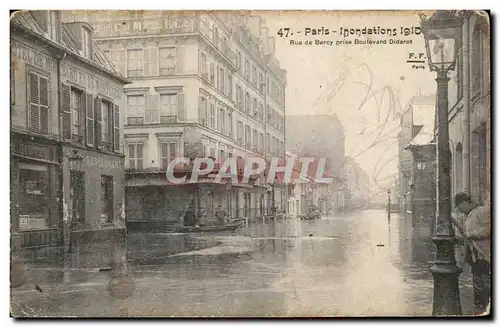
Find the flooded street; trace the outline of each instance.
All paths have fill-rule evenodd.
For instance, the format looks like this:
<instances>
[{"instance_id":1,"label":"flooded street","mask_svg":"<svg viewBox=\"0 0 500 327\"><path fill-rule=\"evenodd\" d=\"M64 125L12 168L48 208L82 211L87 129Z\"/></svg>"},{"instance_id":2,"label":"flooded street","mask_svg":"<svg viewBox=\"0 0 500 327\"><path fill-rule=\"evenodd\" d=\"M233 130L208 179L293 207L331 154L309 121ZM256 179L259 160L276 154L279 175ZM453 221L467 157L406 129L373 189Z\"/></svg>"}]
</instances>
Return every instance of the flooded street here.
<instances>
[{"instance_id":1,"label":"flooded street","mask_svg":"<svg viewBox=\"0 0 500 327\"><path fill-rule=\"evenodd\" d=\"M44 283L42 292L36 291L32 281L12 291L12 313L17 316L80 316L93 317L116 316L301 316L408 316L432 314L433 281L429 269L432 258L432 244L414 241L403 236L403 220L394 213L389 225L385 211L368 210L337 217L328 217L314 221L287 220L264 224L254 224L233 232L209 234L182 234L166 235L171 247L183 248L165 252L165 245L151 240L150 256L139 258L139 254L131 250L134 241L129 241L127 267L130 283L119 282L117 287L129 287L130 293L118 298L112 295L108 286L113 279L110 271L87 270L61 282ZM461 277L460 289L464 314L469 314L472 307L470 277L464 273Z\"/></svg>"}]
</instances>

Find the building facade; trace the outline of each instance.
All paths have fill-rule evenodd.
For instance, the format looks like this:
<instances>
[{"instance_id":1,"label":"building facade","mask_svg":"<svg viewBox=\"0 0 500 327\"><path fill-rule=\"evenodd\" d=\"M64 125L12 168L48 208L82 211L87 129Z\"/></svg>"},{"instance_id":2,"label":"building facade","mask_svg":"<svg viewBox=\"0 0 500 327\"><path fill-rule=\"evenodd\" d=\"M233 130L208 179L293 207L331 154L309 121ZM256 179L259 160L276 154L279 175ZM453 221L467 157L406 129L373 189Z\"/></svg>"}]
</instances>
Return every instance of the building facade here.
<instances>
[{"instance_id":1,"label":"building facade","mask_svg":"<svg viewBox=\"0 0 500 327\"><path fill-rule=\"evenodd\" d=\"M491 81L490 74L491 56L491 46L490 31L491 23L487 14L480 11L468 11L462 29L462 39L456 68L451 74L451 78L449 82L449 129L450 137L452 193L466 192L479 204L486 205L490 204L491 178L491 102Z\"/></svg>"},{"instance_id":2,"label":"building facade","mask_svg":"<svg viewBox=\"0 0 500 327\"><path fill-rule=\"evenodd\" d=\"M369 204L370 200L370 179L366 171L360 167L358 163L351 157L347 157L344 167L344 172L346 180L348 195L346 201L346 210L357 210L367 208Z\"/></svg>"},{"instance_id":3,"label":"building facade","mask_svg":"<svg viewBox=\"0 0 500 327\"><path fill-rule=\"evenodd\" d=\"M286 117L287 143L287 151L292 151L303 157L326 158L325 173L333 179L333 183L328 184L327 199L324 200L331 205L327 211L331 211L337 213L345 211L345 201L346 187L344 170L345 158L345 136L344 129L340 121L336 115L290 115Z\"/></svg>"},{"instance_id":4,"label":"building facade","mask_svg":"<svg viewBox=\"0 0 500 327\"><path fill-rule=\"evenodd\" d=\"M92 12L66 12L65 21L85 20L96 29L96 41L122 74L134 81L125 87L126 103L125 131L126 205L128 222L136 221L164 225L176 224L188 206L194 202L199 219L209 223L215 220L214 211L220 204L233 218L247 218L269 212L272 206L286 210L285 188L260 182L255 185L221 185L201 183L194 185L169 185L165 178L165 172L170 161L176 157L213 157L219 162L230 157L262 157L268 159L272 156L284 157L284 93L287 78L274 57L274 39L268 36L266 27L260 18L234 12L228 13L165 11L98 11Z\"/></svg>"},{"instance_id":5,"label":"building facade","mask_svg":"<svg viewBox=\"0 0 500 327\"><path fill-rule=\"evenodd\" d=\"M126 234L123 214L124 194L124 181L121 112L123 108L122 89L127 80L115 71L93 41L93 28L85 23L63 24L60 11L28 11L17 13L11 20L11 218L12 249L17 249L67 245L72 241L75 246L85 239L88 244L115 237L121 238ZM68 160L76 151L81 159L81 170L70 171Z\"/></svg>"}]
</instances>

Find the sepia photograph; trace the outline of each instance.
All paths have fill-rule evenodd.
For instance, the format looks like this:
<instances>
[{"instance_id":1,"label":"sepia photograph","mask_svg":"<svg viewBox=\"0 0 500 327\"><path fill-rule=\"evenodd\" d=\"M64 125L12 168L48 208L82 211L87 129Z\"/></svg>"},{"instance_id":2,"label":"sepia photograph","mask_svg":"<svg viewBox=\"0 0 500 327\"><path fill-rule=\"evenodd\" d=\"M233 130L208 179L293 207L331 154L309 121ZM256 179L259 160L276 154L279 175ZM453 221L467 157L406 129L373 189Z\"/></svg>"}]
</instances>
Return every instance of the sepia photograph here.
<instances>
[{"instance_id":1,"label":"sepia photograph","mask_svg":"<svg viewBox=\"0 0 500 327\"><path fill-rule=\"evenodd\" d=\"M264 318L475 317L491 318L491 177L491 11L481 10L53 10L24 10L9 12L10 94L10 305L10 318Z\"/></svg>"}]
</instances>

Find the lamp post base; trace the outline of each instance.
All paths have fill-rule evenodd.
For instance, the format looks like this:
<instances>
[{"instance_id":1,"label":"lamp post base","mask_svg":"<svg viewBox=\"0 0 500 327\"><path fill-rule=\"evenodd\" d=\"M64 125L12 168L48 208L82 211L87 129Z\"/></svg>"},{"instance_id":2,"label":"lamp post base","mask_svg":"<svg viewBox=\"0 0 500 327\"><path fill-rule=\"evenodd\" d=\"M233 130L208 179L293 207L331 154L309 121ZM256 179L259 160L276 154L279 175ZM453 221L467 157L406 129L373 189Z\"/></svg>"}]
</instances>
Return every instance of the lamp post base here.
<instances>
[{"instance_id":1,"label":"lamp post base","mask_svg":"<svg viewBox=\"0 0 500 327\"><path fill-rule=\"evenodd\" d=\"M450 236L437 236L432 239L437 248L437 256L430 270L433 276L434 282L433 309L433 316L459 316L462 314L458 281L459 276L462 272L462 269L456 266L454 254L454 237Z\"/></svg>"}]
</instances>

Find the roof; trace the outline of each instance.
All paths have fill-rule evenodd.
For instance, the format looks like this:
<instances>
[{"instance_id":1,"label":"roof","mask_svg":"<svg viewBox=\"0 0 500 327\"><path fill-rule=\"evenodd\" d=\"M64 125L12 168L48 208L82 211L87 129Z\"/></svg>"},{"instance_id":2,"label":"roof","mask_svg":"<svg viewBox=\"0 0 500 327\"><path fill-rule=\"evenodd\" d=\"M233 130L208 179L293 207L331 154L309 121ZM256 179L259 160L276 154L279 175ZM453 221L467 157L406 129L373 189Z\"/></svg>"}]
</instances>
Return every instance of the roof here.
<instances>
[{"instance_id":1,"label":"roof","mask_svg":"<svg viewBox=\"0 0 500 327\"><path fill-rule=\"evenodd\" d=\"M68 24L61 23L61 36L60 43L50 39L47 34L40 26L36 19L32 16L30 11L21 11L12 17L10 24L11 30L18 31L58 50L65 54L74 58L112 78L124 84L132 83L132 81L122 76L105 56L95 42L92 40L92 46L93 58L89 59L82 56L81 52L78 48L79 41L76 40L70 29ZM87 23L83 23L89 28L92 28Z\"/></svg>"},{"instance_id":2,"label":"roof","mask_svg":"<svg viewBox=\"0 0 500 327\"><path fill-rule=\"evenodd\" d=\"M413 111L413 126L421 126L421 129L409 143L407 146L416 146L429 144L433 141L434 137L434 131L435 109L435 103L431 104L423 105L415 105Z\"/></svg>"}]
</instances>

